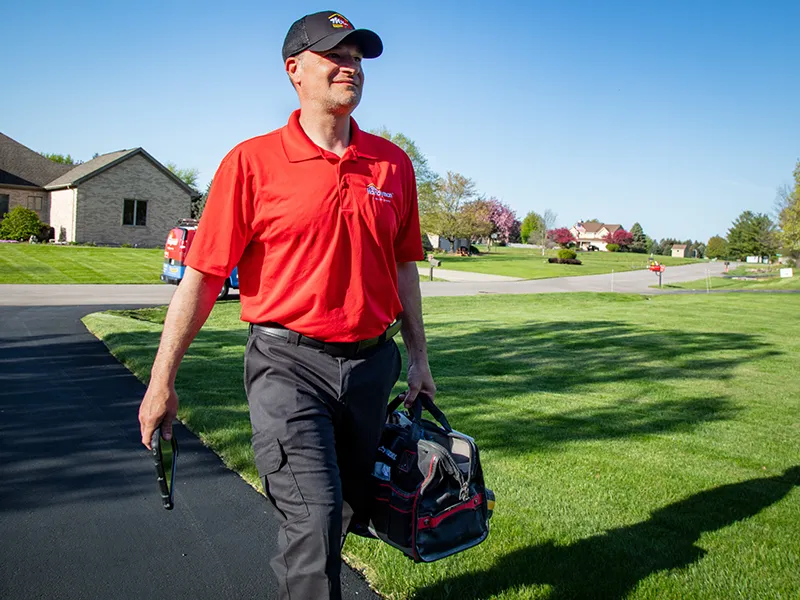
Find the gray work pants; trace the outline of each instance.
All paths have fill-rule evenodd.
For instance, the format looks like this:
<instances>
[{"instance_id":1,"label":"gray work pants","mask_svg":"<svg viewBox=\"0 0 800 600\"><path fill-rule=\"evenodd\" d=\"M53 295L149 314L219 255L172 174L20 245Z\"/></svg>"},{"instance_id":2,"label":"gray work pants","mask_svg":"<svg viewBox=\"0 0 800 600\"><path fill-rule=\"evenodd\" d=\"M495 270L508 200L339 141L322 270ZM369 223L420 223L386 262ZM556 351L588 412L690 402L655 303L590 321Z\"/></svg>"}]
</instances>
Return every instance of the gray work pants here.
<instances>
[{"instance_id":1,"label":"gray work pants","mask_svg":"<svg viewBox=\"0 0 800 600\"><path fill-rule=\"evenodd\" d=\"M336 358L317 349L291 343L255 330L250 335L245 354L245 383L250 411L256 465L268 498L276 510L281 521L278 543L279 554L270 562L278 580L280 598L297 600L340 599L341 547L349 526L365 514L369 499L369 483L389 395L400 374L401 360L397 345L391 340L354 358Z\"/></svg>"}]
</instances>

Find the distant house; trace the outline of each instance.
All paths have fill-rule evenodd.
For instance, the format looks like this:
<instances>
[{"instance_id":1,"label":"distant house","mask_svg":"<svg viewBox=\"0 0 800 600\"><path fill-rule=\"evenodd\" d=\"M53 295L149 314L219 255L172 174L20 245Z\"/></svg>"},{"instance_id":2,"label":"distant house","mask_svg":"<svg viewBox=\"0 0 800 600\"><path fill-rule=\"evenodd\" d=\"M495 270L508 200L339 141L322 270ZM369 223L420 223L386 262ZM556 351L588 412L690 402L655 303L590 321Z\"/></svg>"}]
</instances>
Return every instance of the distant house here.
<instances>
[{"instance_id":1,"label":"distant house","mask_svg":"<svg viewBox=\"0 0 800 600\"><path fill-rule=\"evenodd\" d=\"M579 222L569 229L577 241L577 246L582 250L587 250L594 249L606 251L606 242L602 239L621 228L621 224L609 224L593 222Z\"/></svg>"},{"instance_id":2,"label":"distant house","mask_svg":"<svg viewBox=\"0 0 800 600\"><path fill-rule=\"evenodd\" d=\"M677 244L672 246L672 250L671 253L672 257L685 258L685 255L687 247L688 246L684 245Z\"/></svg>"},{"instance_id":3,"label":"distant house","mask_svg":"<svg viewBox=\"0 0 800 600\"><path fill-rule=\"evenodd\" d=\"M191 199L196 192L143 149L138 148L105 154L79 165L64 165L56 163L0 133L0 217L16 206L23 206L35 210L43 221L53 227L56 242L89 242L112 245L128 244L153 247L163 245L167 235L178 219L190 216Z\"/></svg>"},{"instance_id":4,"label":"distant house","mask_svg":"<svg viewBox=\"0 0 800 600\"><path fill-rule=\"evenodd\" d=\"M463 247L469 250L471 243L469 239L463 238L457 238L454 240L455 244L453 244L446 238L442 236L428 233L426 236L429 241L430 247L434 250L440 250L446 252L454 252L459 250ZM423 242L423 246L428 246L428 245Z\"/></svg>"}]
</instances>

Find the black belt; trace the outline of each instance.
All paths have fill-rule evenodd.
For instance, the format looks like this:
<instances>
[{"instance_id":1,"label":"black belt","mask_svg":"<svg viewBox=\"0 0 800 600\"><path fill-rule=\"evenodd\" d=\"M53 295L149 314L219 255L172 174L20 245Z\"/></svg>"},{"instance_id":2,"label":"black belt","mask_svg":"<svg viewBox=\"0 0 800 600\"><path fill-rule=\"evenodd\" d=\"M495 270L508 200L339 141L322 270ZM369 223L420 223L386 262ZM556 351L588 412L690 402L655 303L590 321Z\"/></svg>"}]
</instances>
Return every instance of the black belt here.
<instances>
[{"instance_id":1,"label":"black belt","mask_svg":"<svg viewBox=\"0 0 800 600\"><path fill-rule=\"evenodd\" d=\"M353 358L367 349L379 346L391 339L400 331L402 322L399 318L381 334L373 338L354 342L325 342L305 336L274 323L262 324L250 324L250 331L257 331L273 337L279 338L291 344L308 346L325 352L336 357Z\"/></svg>"}]
</instances>

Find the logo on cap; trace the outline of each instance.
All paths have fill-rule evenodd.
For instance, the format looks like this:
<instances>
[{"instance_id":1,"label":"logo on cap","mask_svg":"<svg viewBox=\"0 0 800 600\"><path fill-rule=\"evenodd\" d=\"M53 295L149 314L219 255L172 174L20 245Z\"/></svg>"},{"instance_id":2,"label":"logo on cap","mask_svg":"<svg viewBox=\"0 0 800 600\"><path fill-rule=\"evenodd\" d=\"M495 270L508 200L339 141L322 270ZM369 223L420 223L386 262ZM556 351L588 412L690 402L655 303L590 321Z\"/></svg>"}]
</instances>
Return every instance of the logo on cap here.
<instances>
[{"instance_id":1,"label":"logo on cap","mask_svg":"<svg viewBox=\"0 0 800 600\"><path fill-rule=\"evenodd\" d=\"M344 17L338 13L333 13L328 18L333 27L335 28L354 29L351 23Z\"/></svg>"}]
</instances>

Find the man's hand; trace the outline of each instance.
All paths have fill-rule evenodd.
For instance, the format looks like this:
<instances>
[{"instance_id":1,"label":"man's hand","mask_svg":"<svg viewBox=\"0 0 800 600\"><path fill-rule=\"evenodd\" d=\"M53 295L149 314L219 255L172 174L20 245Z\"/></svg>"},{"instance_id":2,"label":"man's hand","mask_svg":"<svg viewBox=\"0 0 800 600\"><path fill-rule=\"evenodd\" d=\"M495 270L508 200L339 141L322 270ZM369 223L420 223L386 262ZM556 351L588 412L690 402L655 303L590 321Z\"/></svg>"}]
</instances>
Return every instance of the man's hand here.
<instances>
[{"instance_id":1,"label":"man's hand","mask_svg":"<svg viewBox=\"0 0 800 600\"><path fill-rule=\"evenodd\" d=\"M174 294L167 313L161 339L151 372L150 383L140 407L139 418L143 444L151 450L151 438L155 429L161 425L163 439L170 439L172 432L172 423L177 414L178 399L174 386L175 377L180 363L190 344L206 320L214 305L225 278L217 276L207 275L187 266L184 277Z\"/></svg>"},{"instance_id":2,"label":"man's hand","mask_svg":"<svg viewBox=\"0 0 800 600\"><path fill-rule=\"evenodd\" d=\"M403 404L406 409L410 409L416 400L417 396L420 392L428 396L433 400L436 393L436 388L428 362L409 364L407 372L408 391L403 393Z\"/></svg>"},{"instance_id":3,"label":"man's hand","mask_svg":"<svg viewBox=\"0 0 800 600\"><path fill-rule=\"evenodd\" d=\"M140 406L139 415L140 429L142 437L142 442L150 451L153 432L160 426L162 439L169 440L172 436L172 423L177 414L178 404L178 398L173 386L164 386L151 384L148 388Z\"/></svg>"}]
</instances>

